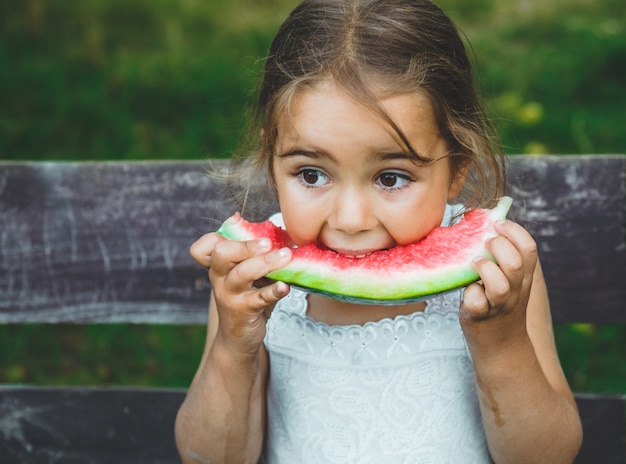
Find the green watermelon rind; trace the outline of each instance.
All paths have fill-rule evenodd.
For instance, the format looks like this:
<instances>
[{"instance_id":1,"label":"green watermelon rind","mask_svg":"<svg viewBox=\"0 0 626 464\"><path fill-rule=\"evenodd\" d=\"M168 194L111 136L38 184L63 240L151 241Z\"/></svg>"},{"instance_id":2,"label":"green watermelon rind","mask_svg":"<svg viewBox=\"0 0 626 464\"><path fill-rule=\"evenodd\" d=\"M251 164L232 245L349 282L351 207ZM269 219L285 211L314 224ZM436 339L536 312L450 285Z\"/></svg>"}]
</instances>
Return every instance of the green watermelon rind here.
<instances>
[{"instance_id":1,"label":"green watermelon rind","mask_svg":"<svg viewBox=\"0 0 626 464\"><path fill-rule=\"evenodd\" d=\"M381 275L377 273L375 282L357 273L335 272L327 273L322 277L315 269L315 263L304 263L300 266L296 264L270 273L267 277L288 283L304 290L346 301L376 304L398 304L402 302L420 301L431 298L436 295L460 288L478 280L479 276L471 266L471 260L475 257L480 255L492 260L494 258L484 250L479 250L469 256L466 263L447 266L443 269L424 271L398 271L392 276Z\"/></svg>"},{"instance_id":2,"label":"green watermelon rind","mask_svg":"<svg viewBox=\"0 0 626 464\"><path fill-rule=\"evenodd\" d=\"M386 269L367 269L359 259L355 259L355 268L343 269L334 269L330 262L315 262L300 258L294 253L294 259L285 267L270 273L267 277L284 282L309 292L353 303L393 305L426 300L438 295L464 287L480 279L470 264L475 257L481 256L494 261L484 246L485 240L496 235L493 226L497 220L505 219L512 202L511 197L502 197L493 210L483 210L484 216L479 237L471 246L459 252L454 263L445 264L434 269L408 269L404 267ZM217 232L225 237L234 240L248 240L259 238L249 230L245 229L246 222L238 214L227 220ZM271 231L273 241L286 241L289 237L283 232L267 224L266 230Z\"/></svg>"}]
</instances>

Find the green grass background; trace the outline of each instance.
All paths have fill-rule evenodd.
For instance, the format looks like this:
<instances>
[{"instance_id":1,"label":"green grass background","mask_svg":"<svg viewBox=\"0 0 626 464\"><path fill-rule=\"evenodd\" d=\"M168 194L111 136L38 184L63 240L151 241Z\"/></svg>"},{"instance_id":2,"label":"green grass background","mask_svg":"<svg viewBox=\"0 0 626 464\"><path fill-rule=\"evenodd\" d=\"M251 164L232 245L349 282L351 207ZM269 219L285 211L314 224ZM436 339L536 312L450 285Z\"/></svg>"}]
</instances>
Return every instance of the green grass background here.
<instances>
[{"instance_id":1,"label":"green grass background","mask_svg":"<svg viewBox=\"0 0 626 464\"><path fill-rule=\"evenodd\" d=\"M262 58L279 23L296 2L292 0L54 0L0 0L0 158L9 160L200 159L231 156L236 149ZM623 153L626 149L626 90L626 16L615 13L622 11L623 0L442 0L438 3L453 17L471 43L479 82L488 108L500 132L507 153ZM25 384L187 386L200 358L206 328L193 326L75 325L0 326L0 382ZM626 327L618 326L565 325L556 327L557 343L567 377L576 391L626 392Z\"/></svg>"}]
</instances>

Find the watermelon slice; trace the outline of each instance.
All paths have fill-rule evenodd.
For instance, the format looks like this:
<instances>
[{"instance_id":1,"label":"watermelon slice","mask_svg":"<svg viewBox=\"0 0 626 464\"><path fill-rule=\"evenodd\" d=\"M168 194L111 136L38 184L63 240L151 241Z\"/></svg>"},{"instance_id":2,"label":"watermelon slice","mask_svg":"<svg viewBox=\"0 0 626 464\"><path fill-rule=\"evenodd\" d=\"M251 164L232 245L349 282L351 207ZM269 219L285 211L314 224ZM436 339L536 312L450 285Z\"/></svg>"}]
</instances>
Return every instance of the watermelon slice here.
<instances>
[{"instance_id":1,"label":"watermelon slice","mask_svg":"<svg viewBox=\"0 0 626 464\"><path fill-rule=\"evenodd\" d=\"M420 301L467 285L480 278L470 265L474 257L483 256L493 260L484 245L488 238L495 236L494 224L497 220L504 219L512 203L511 197L502 197L494 209L474 209L467 212L457 224L447 227L437 227L421 240L411 244L374 252L362 258L351 257L310 244L298 248L293 244L286 231L268 221L261 223L252 223L245 220L237 213L222 224L217 233L227 238L240 241L267 237L271 239L275 250L286 246L293 248L293 260L286 266L269 274L269 278L282 281L307 291L349 302L376 304L398 304Z\"/></svg>"}]
</instances>

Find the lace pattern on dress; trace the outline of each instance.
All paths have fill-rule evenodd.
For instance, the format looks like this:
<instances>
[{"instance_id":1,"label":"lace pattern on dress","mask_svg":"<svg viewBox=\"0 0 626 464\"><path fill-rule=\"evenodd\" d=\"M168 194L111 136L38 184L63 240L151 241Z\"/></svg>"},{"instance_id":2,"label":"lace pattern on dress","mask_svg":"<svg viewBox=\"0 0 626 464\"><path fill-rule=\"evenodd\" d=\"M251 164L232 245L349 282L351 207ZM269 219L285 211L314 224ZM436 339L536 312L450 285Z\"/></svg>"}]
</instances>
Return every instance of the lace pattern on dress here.
<instances>
[{"instance_id":1,"label":"lace pattern on dress","mask_svg":"<svg viewBox=\"0 0 626 464\"><path fill-rule=\"evenodd\" d=\"M458 308L460 303L462 292L458 291L428 301L425 311L369 323L364 325L332 326L312 320L306 316L307 306L306 293L293 288L290 293L276 308L268 324L268 335L271 339L273 349L280 352L297 354L301 360L322 361L330 364L356 366L364 363L369 367L378 364L388 366L396 362L405 363L406 358L423 352L443 349L452 350L466 350L465 340L462 334L458 320Z\"/></svg>"},{"instance_id":2,"label":"lace pattern on dress","mask_svg":"<svg viewBox=\"0 0 626 464\"><path fill-rule=\"evenodd\" d=\"M490 462L480 416L472 367L458 319L458 308L463 293L458 291L430 300L424 312L353 326L329 326L306 317L307 304L306 293L293 289L291 293L277 305L268 323L266 342L270 356L270 378L268 386L268 432L263 463L447 463L451 462L478 463Z\"/></svg>"}]
</instances>

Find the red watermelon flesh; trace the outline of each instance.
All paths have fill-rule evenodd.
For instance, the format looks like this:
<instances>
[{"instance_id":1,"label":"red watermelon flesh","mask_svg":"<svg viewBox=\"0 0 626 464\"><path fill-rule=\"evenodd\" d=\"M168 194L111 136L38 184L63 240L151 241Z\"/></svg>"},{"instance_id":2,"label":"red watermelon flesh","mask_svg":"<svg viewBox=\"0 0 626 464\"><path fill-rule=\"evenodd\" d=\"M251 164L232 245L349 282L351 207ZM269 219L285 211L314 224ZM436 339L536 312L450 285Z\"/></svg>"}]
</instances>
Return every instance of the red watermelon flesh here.
<instances>
[{"instance_id":1,"label":"red watermelon flesh","mask_svg":"<svg viewBox=\"0 0 626 464\"><path fill-rule=\"evenodd\" d=\"M494 260L483 246L488 238L495 236L494 222L505 218L512 202L510 197L502 197L494 209L475 209L468 211L458 223L452 226L435 228L423 239L414 243L374 252L362 258L351 257L319 247L313 243L296 248L286 231L268 221L261 223L251 223L243 219L238 213L225 221L217 232L223 236L235 240L250 240L265 237L271 239L275 250L289 245L293 250L293 260L286 266L269 274L268 277L317 293L346 301L377 304L396 304L422 300L466 285L477 280L479 276L471 267L472 260L479 255Z\"/></svg>"}]
</instances>

